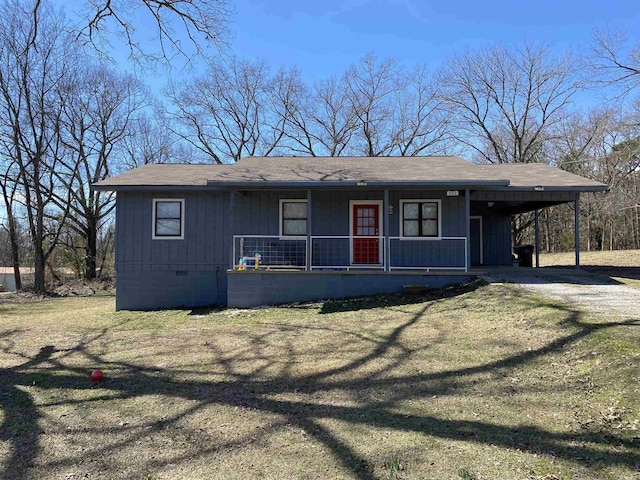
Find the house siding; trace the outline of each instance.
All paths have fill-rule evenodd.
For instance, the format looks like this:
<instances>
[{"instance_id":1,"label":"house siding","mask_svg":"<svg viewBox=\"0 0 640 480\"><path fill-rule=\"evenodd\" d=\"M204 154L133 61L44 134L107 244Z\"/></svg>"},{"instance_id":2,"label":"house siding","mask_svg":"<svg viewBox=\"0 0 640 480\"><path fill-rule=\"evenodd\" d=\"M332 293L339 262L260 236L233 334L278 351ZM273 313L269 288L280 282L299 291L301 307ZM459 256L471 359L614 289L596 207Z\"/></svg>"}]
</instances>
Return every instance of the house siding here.
<instances>
[{"instance_id":1,"label":"house siding","mask_svg":"<svg viewBox=\"0 0 640 480\"><path fill-rule=\"evenodd\" d=\"M234 205L234 229L236 235L256 235L279 236L279 200L284 199L307 199L307 191L301 190L284 192L266 191L249 191L237 196ZM382 201L385 193L381 190L351 191L328 190L324 191L313 191L311 197L311 236L350 236L350 201ZM394 237L400 236L400 200L408 199L441 200L441 237L464 237L466 233L464 191L457 197L448 197L445 191L416 191L389 191L389 205L393 207L393 213L381 212L389 219L389 236ZM394 240L394 253L391 257L392 264L401 267L412 267L416 265L428 265L441 268L453 266L464 266L464 241L438 241L418 242L414 240ZM348 239L313 239L312 260L314 266L323 266L350 265L350 247ZM247 240L244 244L252 252L255 241ZM303 252L290 255L299 257Z\"/></svg>"},{"instance_id":2,"label":"house siding","mask_svg":"<svg viewBox=\"0 0 640 480\"><path fill-rule=\"evenodd\" d=\"M183 195L159 191L146 193L120 192L117 197L116 214L116 231L117 309L145 309L179 307L194 307L217 304L226 304L227 280L226 271L230 263L231 234L228 223L229 194L220 192L197 192ZM152 203L154 198L185 198L184 239L152 239Z\"/></svg>"},{"instance_id":3,"label":"house siding","mask_svg":"<svg viewBox=\"0 0 640 480\"><path fill-rule=\"evenodd\" d=\"M234 235L279 236L280 199L307 199L307 189L280 191L246 191L233 193L218 191L184 191L119 192L117 196L116 229L117 309L135 310L186 307L191 308L218 304L244 306L322 298L397 292L407 283L426 283L433 287L458 281L458 277L430 275L424 279L393 272L397 275L378 275L360 272L347 275L326 271L314 275L258 273L237 277L226 272L238 258L232 258ZM310 234L316 236L350 236L350 201L384 200L384 190L335 190L312 190L311 198ZM388 197L392 213L383 210L382 215L388 219L390 237L400 236L401 199L439 200L441 204L441 237L464 237L466 233L465 192L461 190L459 196L448 197L445 190L390 190ZM392 241L391 266L414 268L424 266L436 268L464 267L464 240L396 240ZM511 265L510 217L486 210L482 212L485 265ZM153 198L185 199L184 239L152 239ZM313 263L316 267L346 265L350 263L349 239L313 239ZM303 262L305 258L304 240L282 240L277 238L272 242L279 249L285 248L284 261ZM245 245L250 245L253 240L247 239ZM322 242L328 242L323 250Z\"/></svg>"},{"instance_id":4,"label":"house siding","mask_svg":"<svg viewBox=\"0 0 640 480\"><path fill-rule=\"evenodd\" d=\"M482 214L483 228L483 258L485 266L512 266L511 224L511 216L486 212Z\"/></svg>"},{"instance_id":5,"label":"house siding","mask_svg":"<svg viewBox=\"0 0 640 480\"><path fill-rule=\"evenodd\" d=\"M3 287L4 291L15 292L16 290L15 278L13 272L9 273L0 273L0 285Z\"/></svg>"}]
</instances>

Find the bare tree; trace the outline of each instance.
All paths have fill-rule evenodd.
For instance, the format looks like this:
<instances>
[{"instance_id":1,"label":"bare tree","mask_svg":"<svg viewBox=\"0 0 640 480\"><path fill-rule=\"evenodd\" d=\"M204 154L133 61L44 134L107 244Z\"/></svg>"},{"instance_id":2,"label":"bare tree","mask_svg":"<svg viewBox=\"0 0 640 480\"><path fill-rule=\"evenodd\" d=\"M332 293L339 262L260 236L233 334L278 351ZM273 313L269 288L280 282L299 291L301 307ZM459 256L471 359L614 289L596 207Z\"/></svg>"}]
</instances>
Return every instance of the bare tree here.
<instances>
[{"instance_id":1,"label":"bare tree","mask_svg":"<svg viewBox=\"0 0 640 480\"><path fill-rule=\"evenodd\" d=\"M553 129L561 119L572 97L579 87L574 78L575 66L569 58L554 58L547 46L524 45L518 49L497 45L475 53L470 52L452 57L445 66L440 78L443 90L443 99L450 112L455 140L475 155L480 161L488 163L525 163L545 160L541 154L544 150L544 144L553 134Z\"/></svg>"},{"instance_id":2,"label":"bare tree","mask_svg":"<svg viewBox=\"0 0 640 480\"><path fill-rule=\"evenodd\" d=\"M129 50L130 58L137 61L162 59L169 60L176 55L180 55L189 60L192 56L191 52L202 55L205 45L212 45L218 48L224 47L228 38L228 25L232 11L227 0L86 0L80 6L83 23L78 26L77 36L95 47L99 53L107 52L109 43L118 38L122 39ZM35 0L25 14L30 15L32 23L37 26L46 2L39 0ZM153 25L157 50L149 45L149 31L141 26ZM39 33L36 27L28 40L34 43Z\"/></svg>"},{"instance_id":3,"label":"bare tree","mask_svg":"<svg viewBox=\"0 0 640 480\"><path fill-rule=\"evenodd\" d=\"M33 249L34 261L34 288L36 292L45 292L45 268L46 260L55 247L66 217L66 211L59 211L53 202L53 193L58 187L54 173L62 154L62 147L59 136L62 108L67 99L63 94L66 74L78 67L70 63L73 58L73 43L65 31L65 21L63 17L49 8L41 5L37 18L29 14L35 7L16 0L11 0L0 6L0 16L3 20L0 29L0 123L4 133L0 136L2 155L15 163L20 199L25 210ZM49 217L55 217L56 221L50 222Z\"/></svg>"},{"instance_id":4,"label":"bare tree","mask_svg":"<svg viewBox=\"0 0 640 480\"><path fill-rule=\"evenodd\" d=\"M269 66L263 61L251 62L233 58L227 62L215 64L208 70L207 74L186 84L178 91L171 94L176 110L166 112L172 121L166 125L180 138L189 143L209 161L224 163L238 160L243 157L256 155L265 156L272 154L278 147L283 138L286 121L281 110L275 111L275 100L284 94L276 90L281 85L269 75Z\"/></svg>"},{"instance_id":5,"label":"bare tree","mask_svg":"<svg viewBox=\"0 0 640 480\"><path fill-rule=\"evenodd\" d=\"M392 58L381 61L369 54L338 79L334 77L318 82L311 89L305 85L298 69L281 69L272 76L265 62L250 62L235 58L227 63L214 65L206 75L191 82L172 95L177 110L167 112L172 120L167 124L178 136L214 162L223 163L251 155L298 154L316 156L364 155L369 156L392 155L418 155L443 151L449 124L442 108L437 86L422 65L406 73Z\"/></svg>"},{"instance_id":6,"label":"bare tree","mask_svg":"<svg viewBox=\"0 0 640 480\"><path fill-rule=\"evenodd\" d=\"M11 157L0 154L0 188L2 195L7 221L6 225L2 225L3 229L6 229L10 252L11 264L13 266L16 289L21 291L22 287L20 268L20 246L18 236L18 222L15 211L17 206L16 196L18 192L18 184L17 180L19 176L16 163ZM11 138L5 138L0 139L0 145L4 145L11 144ZM7 132L0 130L0 136L5 136Z\"/></svg>"},{"instance_id":7,"label":"bare tree","mask_svg":"<svg viewBox=\"0 0 640 480\"><path fill-rule=\"evenodd\" d=\"M375 55L369 53L359 62L351 66L346 72L345 77L347 95L356 119L357 131L355 140L355 147L360 154L367 156L378 156L389 155L398 144L398 139L395 134L393 120L396 95L401 88L400 83L402 79L401 70L396 60L392 58L379 61Z\"/></svg>"},{"instance_id":8,"label":"bare tree","mask_svg":"<svg viewBox=\"0 0 640 480\"><path fill-rule=\"evenodd\" d=\"M127 123L129 132L122 138L121 146L122 156L122 163L121 168L131 169L151 163L170 163L174 160L174 156L176 148L174 144L175 140L170 131L159 124L147 114L141 113Z\"/></svg>"},{"instance_id":9,"label":"bare tree","mask_svg":"<svg viewBox=\"0 0 640 480\"><path fill-rule=\"evenodd\" d=\"M59 161L56 176L67 195L54 194L54 200L60 209L68 211L67 222L68 228L80 238L78 244L73 236L74 250L81 249L86 253L81 257L85 279L95 279L98 234L104 222L115 207L113 192L92 191L91 185L110 176L114 169L114 157L120 156L124 142L132 132L133 117L145 104L145 91L133 77L115 73L105 67L89 67L75 72L74 78L67 86L65 94L70 93L70 99L64 103L61 128L63 144L68 154Z\"/></svg>"},{"instance_id":10,"label":"bare tree","mask_svg":"<svg viewBox=\"0 0 640 480\"><path fill-rule=\"evenodd\" d=\"M346 89L346 82L332 77L326 80L319 82L314 86L314 100L311 108L307 108L306 112L309 119L315 126L315 138L326 150L329 156L339 156L347 151L357 127L355 111L351 107Z\"/></svg>"},{"instance_id":11,"label":"bare tree","mask_svg":"<svg viewBox=\"0 0 640 480\"><path fill-rule=\"evenodd\" d=\"M353 129L349 131L349 151L360 155L373 156L395 155L414 156L429 153L439 153L444 150L444 143L448 129L448 122L441 105L439 86L431 77L426 66L419 65L408 71L393 58L379 60L374 54L369 54L348 69L343 78L345 94L351 111L344 117L351 119L348 125L353 125Z\"/></svg>"},{"instance_id":12,"label":"bare tree","mask_svg":"<svg viewBox=\"0 0 640 480\"><path fill-rule=\"evenodd\" d=\"M511 163L550 162L545 156L547 145L567 110L571 99L579 87L575 80L575 67L570 58L555 58L551 53L549 47L526 44L521 47L513 48L497 45L474 52L453 56L447 63L440 76L443 101L451 116L453 138L478 161L485 163ZM533 214L523 214L514 217L512 224L512 239L514 244L520 243L533 222Z\"/></svg>"},{"instance_id":13,"label":"bare tree","mask_svg":"<svg viewBox=\"0 0 640 480\"><path fill-rule=\"evenodd\" d=\"M402 87L396 94L395 130L392 135L396 138L396 145L395 150L401 156L414 156L426 153L443 153L446 149L446 142L449 137L450 123L440 97L440 86L430 75L426 66L420 64L404 75Z\"/></svg>"},{"instance_id":14,"label":"bare tree","mask_svg":"<svg viewBox=\"0 0 640 480\"><path fill-rule=\"evenodd\" d=\"M333 77L318 81L310 88L303 84L298 87L296 100L292 104L287 121L285 132L289 140L289 148L295 154L315 156L339 156L346 153L357 128L355 112L352 107L347 94L345 80Z\"/></svg>"},{"instance_id":15,"label":"bare tree","mask_svg":"<svg viewBox=\"0 0 640 480\"><path fill-rule=\"evenodd\" d=\"M619 30L611 29L596 30L594 34L591 61L592 73L591 80L595 80L597 84L614 85L622 88L623 92L627 93L640 85L640 39L633 45Z\"/></svg>"}]
</instances>

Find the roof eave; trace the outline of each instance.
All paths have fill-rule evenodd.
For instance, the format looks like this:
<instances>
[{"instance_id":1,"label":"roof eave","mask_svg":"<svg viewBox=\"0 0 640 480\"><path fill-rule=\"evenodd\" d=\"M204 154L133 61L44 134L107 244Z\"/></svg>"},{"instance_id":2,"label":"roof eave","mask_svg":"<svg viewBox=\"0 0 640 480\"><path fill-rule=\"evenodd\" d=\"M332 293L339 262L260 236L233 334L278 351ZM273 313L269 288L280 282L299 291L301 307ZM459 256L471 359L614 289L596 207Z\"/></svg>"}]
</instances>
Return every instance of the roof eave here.
<instances>
[{"instance_id":1,"label":"roof eave","mask_svg":"<svg viewBox=\"0 0 640 480\"><path fill-rule=\"evenodd\" d=\"M594 185L586 186L582 185L568 186L540 185L536 186L509 186L505 188L496 189L501 191L516 192L559 192L604 192L609 190L608 185Z\"/></svg>"},{"instance_id":2,"label":"roof eave","mask_svg":"<svg viewBox=\"0 0 640 480\"><path fill-rule=\"evenodd\" d=\"M133 184L125 185L105 185L95 184L90 187L96 191L116 191L114 192L122 191L199 191L220 190L228 190L228 188L213 188L204 184L200 185L131 185Z\"/></svg>"},{"instance_id":3,"label":"roof eave","mask_svg":"<svg viewBox=\"0 0 640 480\"><path fill-rule=\"evenodd\" d=\"M510 186L508 180L438 181L363 181L309 181L275 182L268 181L256 182L227 182L209 181L205 184L197 185L136 185L132 184L124 185L93 184L92 189L96 191L190 191L270 189L345 188L428 188L494 190L513 192L529 192L533 191L546 192L602 192L610 190L607 185L569 186L542 185L536 186Z\"/></svg>"},{"instance_id":4,"label":"roof eave","mask_svg":"<svg viewBox=\"0 0 640 480\"><path fill-rule=\"evenodd\" d=\"M454 188L477 188L498 187L509 186L509 180L471 180L421 181L410 180L402 181L373 181L364 179L356 181L352 180L334 181L260 181L228 182L208 181L207 186L218 186L223 185L227 188L235 189L288 188L341 188L350 187L355 188L378 187L431 187Z\"/></svg>"}]
</instances>

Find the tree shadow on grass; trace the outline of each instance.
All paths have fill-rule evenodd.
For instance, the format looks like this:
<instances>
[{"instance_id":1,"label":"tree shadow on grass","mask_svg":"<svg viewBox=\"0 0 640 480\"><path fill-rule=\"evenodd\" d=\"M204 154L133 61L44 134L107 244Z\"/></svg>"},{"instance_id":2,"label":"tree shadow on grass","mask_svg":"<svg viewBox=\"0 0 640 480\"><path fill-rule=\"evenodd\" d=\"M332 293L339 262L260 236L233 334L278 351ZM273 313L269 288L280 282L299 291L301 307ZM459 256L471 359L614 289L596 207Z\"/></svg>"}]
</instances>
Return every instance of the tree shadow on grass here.
<instances>
[{"instance_id":1,"label":"tree shadow on grass","mask_svg":"<svg viewBox=\"0 0 640 480\"><path fill-rule=\"evenodd\" d=\"M590 272L610 277L624 278L632 280L640 280L640 266L620 266L598 265L587 265L582 268ZM612 279L613 282L621 283L616 281Z\"/></svg>"},{"instance_id":2,"label":"tree shadow on grass","mask_svg":"<svg viewBox=\"0 0 640 480\"><path fill-rule=\"evenodd\" d=\"M331 451L336 461L356 479L371 480L378 478L374 465L359 454L356 448L327 428L323 421L336 420L354 427L373 427L420 434L446 440L456 440L563 458L580 465L622 466L634 470L640 465L640 449L621 436L589 431L560 433L526 425L515 428L482 421L454 420L434 416L397 413L403 402L463 392L478 374L503 374L544 357L561 351L599 331L621 326L639 326L640 320L603 323L586 323L579 312L553 303L553 307L566 310L565 334L536 349L524 350L503 358L462 368L419 373L397 372L416 352L403 344L403 333L426 316L434 302L425 302L424 306L382 338L366 337L371 347L356 358L337 366L304 374L293 374L291 369L283 368L280 376L264 375L264 367L256 367L249 374L239 367L246 362L249 352L257 359L265 339L257 334L250 346L253 352L242 350L230 353L219 347L211 346L215 366L226 376L220 381L182 379L186 372L176 369L165 370L131 363L106 361L91 350L94 344L105 339L107 330L86 338L70 349L60 350L50 345L42 347L38 353L13 367L0 369L0 406L3 412L0 439L10 445L11 453L4 464L4 477L19 480L31 478L36 459L40 459L43 409L54 404L73 404L71 399L39 406L28 390L34 384L41 389L76 391L104 388L103 393L81 403L101 402L154 395L184 403L185 407L177 413L149 423L137 430L129 426L88 426L85 430L104 435L111 440L92 448L91 455L100 457L114 450L133 448L150 433L165 431L211 406L242 408L264 413L277 419L261 428L260 435L246 434L225 443L198 446L197 451L172 456L168 459L149 459L145 467L158 469L183 461L194 461L194 456L235 449L262 441L283 428L297 427L318 444ZM88 382L86 369L67 365L64 359L78 353L92 365L106 365L109 369L120 373L100 387ZM311 401L309 395L340 390L365 399L358 404L338 405L328 402ZM46 463L49 468L69 467L80 463L79 455L72 455ZM381 390L390 394L384 399L366 398L362 391ZM370 368L377 359L391 357L387 364L374 369ZM266 354L261 360L270 361Z\"/></svg>"},{"instance_id":3,"label":"tree shadow on grass","mask_svg":"<svg viewBox=\"0 0 640 480\"><path fill-rule=\"evenodd\" d=\"M372 296L348 298L324 301L319 312L321 314L329 314L338 312L355 311L378 308L383 308L395 306L418 304L430 301L445 299L471 292L486 284L484 280L475 279L470 281L441 288L430 290L424 293L414 294L384 294ZM291 308L305 308L305 305L295 305Z\"/></svg>"}]
</instances>

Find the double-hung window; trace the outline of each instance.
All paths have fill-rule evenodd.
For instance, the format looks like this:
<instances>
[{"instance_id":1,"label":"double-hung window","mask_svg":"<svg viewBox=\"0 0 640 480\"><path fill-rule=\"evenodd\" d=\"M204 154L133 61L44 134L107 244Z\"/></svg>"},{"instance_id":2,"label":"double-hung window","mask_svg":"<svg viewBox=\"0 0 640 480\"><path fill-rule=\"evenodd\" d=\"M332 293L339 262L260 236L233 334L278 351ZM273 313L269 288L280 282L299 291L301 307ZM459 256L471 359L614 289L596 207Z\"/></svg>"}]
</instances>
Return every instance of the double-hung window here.
<instances>
[{"instance_id":1,"label":"double-hung window","mask_svg":"<svg viewBox=\"0 0 640 480\"><path fill-rule=\"evenodd\" d=\"M184 199L153 199L153 239L184 239Z\"/></svg>"},{"instance_id":2,"label":"double-hung window","mask_svg":"<svg viewBox=\"0 0 640 480\"><path fill-rule=\"evenodd\" d=\"M280 202L280 236L307 236L307 200L283 199Z\"/></svg>"},{"instance_id":3,"label":"double-hung window","mask_svg":"<svg viewBox=\"0 0 640 480\"><path fill-rule=\"evenodd\" d=\"M401 200L401 227L402 237L441 237L440 214L440 200Z\"/></svg>"}]
</instances>

